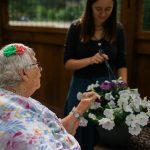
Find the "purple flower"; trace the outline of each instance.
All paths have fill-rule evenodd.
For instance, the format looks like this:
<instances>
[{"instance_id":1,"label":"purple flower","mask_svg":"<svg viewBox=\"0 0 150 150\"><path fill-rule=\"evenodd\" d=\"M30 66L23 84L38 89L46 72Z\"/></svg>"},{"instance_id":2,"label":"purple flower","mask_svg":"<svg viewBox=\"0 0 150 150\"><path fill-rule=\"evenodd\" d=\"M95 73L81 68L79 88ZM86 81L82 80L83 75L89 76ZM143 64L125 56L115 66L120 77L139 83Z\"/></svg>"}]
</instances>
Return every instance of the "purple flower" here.
<instances>
[{"instance_id":1,"label":"purple flower","mask_svg":"<svg viewBox=\"0 0 150 150\"><path fill-rule=\"evenodd\" d=\"M120 87L124 88L128 87L128 84L124 82L122 82L118 85L120 85Z\"/></svg>"},{"instance_id":2,"label":"purple flower","mask_svg":"<svg viewBox=\"0 0 150 150\"><path fill-rule=\"evenodd\" d=\"M100 84L100 88L103 90L110 90L112 87L112 83L107 81L104 82Z\"/></svg>"},{"instance_id":3,"label":"purple flower","mask_svg":"<svg viewBox=\"0 0 150 150\"><path fill-rule=\"evenodd\" d=\"M112 86L115 87L116 87L120 89L123 89L128 87L127 83L123 82L116 82L114 83L113 81Z\"/></svg>"},{"instance_id":4,"label":"purple flower","mask_svg":"<svg viewBox=\"0 0 150 150\"><path fill-rule=\"evenodd\" d=\"M95 101L95 102L99 103L103 102L102 101L101 97L100 100L98 97Z\"/></svg>"}]
</instances>

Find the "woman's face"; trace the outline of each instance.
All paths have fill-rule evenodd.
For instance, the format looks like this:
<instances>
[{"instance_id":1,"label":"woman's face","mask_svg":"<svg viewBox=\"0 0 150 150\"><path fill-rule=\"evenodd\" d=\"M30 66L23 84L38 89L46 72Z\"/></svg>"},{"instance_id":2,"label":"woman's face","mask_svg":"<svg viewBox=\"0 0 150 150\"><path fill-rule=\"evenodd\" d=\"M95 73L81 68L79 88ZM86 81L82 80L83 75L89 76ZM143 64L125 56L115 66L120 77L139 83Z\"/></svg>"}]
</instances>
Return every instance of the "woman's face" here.
<instances>
[{"instance_id":1,"label":"woman's face","mask_svg":"<svg viewBox=\"0 0 150 150\"><path fill-rule=\"evenodd\" d=\"M113 8L113 0L98 0L92 5L93 17L96 25L101 25L108 19L112 12Z\"/></svg>"},{"instance_id":2,"label":"woman's face","mask_svg":"<svg viewBox=\"0 0 150 150\"><path fill-rule=\"evenodd\" d=\"M27 90L29 90L30 94L29 93L30 97L36 90L40 88L40 83L41 73L41 69L37 62L37 58L36 60L35 56L30 57L32 58L33 63L29 66L31 68L27 69L27 70L26 72L28 76L28 80L26 82Z\"/></svg>"}]
</instances>

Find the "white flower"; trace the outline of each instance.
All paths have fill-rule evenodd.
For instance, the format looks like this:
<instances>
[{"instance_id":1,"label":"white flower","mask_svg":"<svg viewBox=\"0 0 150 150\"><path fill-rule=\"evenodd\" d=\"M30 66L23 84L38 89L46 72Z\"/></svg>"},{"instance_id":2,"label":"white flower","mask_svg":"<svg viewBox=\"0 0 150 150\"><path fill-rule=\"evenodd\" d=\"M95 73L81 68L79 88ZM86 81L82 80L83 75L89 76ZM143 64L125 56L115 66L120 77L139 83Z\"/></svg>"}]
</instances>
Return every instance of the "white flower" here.
<instances>
[{"instance_id":1,"label":"white flower","mask_svg":"<svg viewBox=\"0 0 150 150\"><path fill-rule=\"evenodd\" d=\"M149 118L146 113L142 112L141 113L136 115L136 117L138 124L143 126L147 125Z\"/></svg>"},{"instance_id":2,"label":"white flower","mask_svg":"<svg viewBox=\"0 0 150 150\"><path fill-rule=\"evenodd\" d=\"M141 132L141 128L140 125L136 124L136 126L134 127L129 127L129 133L133 135L137 135Z\"/></svg>"},{"instance_id":3,"label":"white flower","mask_svg":"<svg viewBox=\"0 0 150 150\"><path fill-rule=\"evenodd\" d=\"M88 120L83 117L80 118L80 124L78 125L83 127L87 126L88 121L86 121Z\"/></svg>"},{"instance_id":4,"label":"white flower","mask_svg":"<svg viewBox=\"0 0 150 150\"><path fill-rule=\"evenodd\" d=\"M148 108L147 113L147 114L150 118L150 108Z\"/></svg>"},{"instance_id":5,"label":"white flower","mask_svg":"<svg viewBox=\"0 0 150 150\"><path fill-rule=\"evenodd\" d=\"M124 109L125 112L128 112L133 113L132 107L130 103L129 105L126 105Z\"/></svg>"},{"instance_id":6,"label":"white flower","mask_svg":"<svg viewBox=\"0 0 150 150\"><path fill-rule=\"evenodd\" d=\"M90 107L85 114L85 118L86 117L92 120L97 123L105 129L110 130L114 128L115 124L121 126L119 125L126 124L128 127L129 133L133 135L138 135L141 131L143 126L147 125L148 122L150 117L150 100L148 100L145 96L143 100L139 94L137 89L130 89L121 79L117 79L119 80L105 81L100 84L97 82L88 86L87 90L92 90L100 93L96 93L99 95L98 99L100 99L101 103L97 102L93 102ZM77 98L80 99L82 98L82 94L80 91L77 95ZM88 121L84 119L83 123L85 127Z\"/></svg>"},{"instance_id":7,"label":"white flower","mask_svg":"<svg viewBox=\"0 0 150 150\"><path fill-rule=\"evenodd\" d=\"M109 102L108 103L109 107L112 108L116 108L116 103L112 100Z\"/></svg>"},{"instance_id":8,"label":"white flower","mask_svg":"<svg viewBox=\"0 0 150 150\"><path fill-rule=\"evenodd\" d=\"M90 91L95 89L93 88L99 87L99 82L97 80L95 84L92 84L88 86L86 91Z\"/></svg>"},{"instance_id":9,"label":"white flower","mask_svg":"<svg viewBox=\"0 0 150 150\"><path fill-rule=\"evenodd\" d=\"M148 100L147 103L147 108L150 108L150 100Z\"/></svg>"},{"instance_id":10,"label":"white flower","mask_svg":"<svg viewBox=\"0 0 150 150\"><path fill-rule=\"evenodd\" d=\"M107 118L102 118L102 119L98 121L100 126L101 124L103 128L108 130L112 130L113 129L115 125L114 121L111 120Z\"/></svg>"},{"instance_id":11,"label":"white flower","mask_svg":"<svg viewBox=\"0 0 150 150\"><path fill-rule=\"evenodd\" d=\"M77 99L80 101L82 99L83 93L82 92L78 92L77 95Z\"/></svg>"},{"instance_id":12,"label":"white flower","mask_svg":"<svg viewBox=\"0 0 150 150\"><path fill-rule=\"evenodd\" d=\"M120 77L116 80L112 80L113 83L122 83L123 81L122 82L122 77Z\"/></svg>"},{"instance_id":13,"label":"white flower","mask_svg":"<svg viewBox=\"0 0 150 150\"><path fill-rule=\"evenodd\" d=\"M112 94L111 92L105 94L105 99L109 101L112 100L114 100L115 99Z\"/></svg>"},{"instance_id":14,"label":"white flower","mask_svg":"<svg viewBox=\"0 0 150 150\"><path fill-rule=\"evenodd\" d=\"M133 90L131 92L130 98L131 96L131 100L130 100L133 108L135 112L140 112L141 101L141 97L140 99L138 92L137 94L137 91Z\"/></svg>"},{"instance_id":15,"label":"white flower","mask_svg":"<svg viewBox=\"0 0 150 150\"><path fill-rule=\"evenodd\" d=\"M144 98L141 102L142 107L145 108L150 108L150 101L146 99L148 98L146 97L144 97Z\"/></svg>"},{"instance_id":16,"label":"white flower","mask_svg":"<svg viewBox=\"0 0 150 150\"><path fill-rule=\"evenodd\" d=\"M111 119L112 121L114 118L113 113L114 113L113 109L105 109L103 113L106 117L107 118Z\"/></svg>"},{"instance_id":17,"label":"white flower","mask_svg":"<svg viewBox=\"0 0 150 150\"><path fill-rule=\"evenodd\" d=\"M90 113L89 112L88 117L91 118L93 120L97 120L96 116L94 114Z\"/></svg>"},{"instance_id":18,"label":"white flower","mask_svg":"<svg viewBox=\"0 0 150 150\"><path fill-rule=\"evenodd\" d=\"M130 90L129 89L120 91L119 92L120 99L124 99L128 100L130 95Z\"/></svg>"},{"instance_id":19,"label":"white flower","mask_svg":"<svg viewBox=\"0 0 150 150\"><path fill-rule=\"evenodd\" d=\"M118 100L117 104L119 107L124 109L125 111L127 104L128 106L128 99L126 98L120 97Z\"/></svg>"},{"instance_id":20,"label":"white flower","mask_svg":"<svg viewBox=\"0 0 150 150\"><path fill-rule=\"evenodd\" d=\"M148 97L144 97L144 98L141 103L142 107L145 108L146 108L148 103L147 98Z\"/></svg>"},{"instance_id":21,"label":"white flower","mask_svg":"<svg viewBox=\"0 0 150 150\"><path fill-rule=\"evenodd\" d=\"M136 116L134 114L130 114L126 117L126 121L125 122L128 126L135 127L137 122L136 120Z\"/></svg>"},{"instance_id":22,"label":"white flower","mask_svg":"<svg viewBox=\"0 0 150 150\"><path fill-rule=\"evenodd\" d=\"M90 109L96 109L100 107L101 107L101 103L97 102L93 102L90 107Z\"/></svg>"}]
</instances>

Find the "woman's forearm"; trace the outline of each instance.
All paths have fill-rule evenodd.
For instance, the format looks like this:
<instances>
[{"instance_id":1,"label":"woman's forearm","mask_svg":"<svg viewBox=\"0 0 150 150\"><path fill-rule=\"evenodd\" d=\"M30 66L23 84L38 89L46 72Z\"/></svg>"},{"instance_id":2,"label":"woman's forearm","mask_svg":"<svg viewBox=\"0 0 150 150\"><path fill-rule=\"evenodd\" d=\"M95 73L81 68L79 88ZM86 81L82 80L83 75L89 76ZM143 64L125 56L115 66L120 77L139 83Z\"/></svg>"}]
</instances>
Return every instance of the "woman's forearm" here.
<instances>
[{"instance_id":1,"label":"woman's forearm","mask_svg":"<svg viewBox=\"0 0 150 150\"><path fill-rule=\"evenodd\" d=\"M76 133L76 129L78 128L80 121L81 116L83 116L84 112L89 108L92 102L93 102L99 97L97 93L93 92L87 92L83 93L80 103L76 106L78 107L74 107L72 111L70 112L68 116L62 119L62 123L65 128L68 132L69 133L73 135ZM77 114L78 114L78 116L74 115Z\"/></svg>"},{"instance_id":2,"label":"woman's forearm","mask_svg":"<svg viewBox=\"0 0 150 150\"><path fill-rule=\"evenodd\" d=\"M73 135L75 135L75 134L80 122L80 120L75 118L71 112L69 115L61 120L62 124L67 131L69 133Z\"/></svg>"},{"instance_id":3,"label":"woman's forearm","mask_svg":"<svg viewBox=\"0 0 150 150\"><path fill-rule=\"evenodd\" d=\"M127 83L127 68L121 68L119 69L118 70L118 77L122 77L122 80Z\"/></svg>"},{"instance_id":4,"label":"woman's forearm","mask_svg":"<svg viewBox=\"0 0 150 150\"><path fill-rule=\"evenodd\" d=\"M91 58L84 58L79 60L75 59L69 59L65 64L65 68L71 70L77 70L85 67L91 64Z\"/></svg>"},{"instance_id":5,"label":"woman's forearm","mask_svg":"<svg viewBox=\"0 0 150 150\"><path fill-rule=\"evenodd\" d=\"M87 102L82 101L77 105L79 106L75 107L73 111L79 114L80 117L78 118L75 117L72 111L70 112L68 116L62 119L62 123L65 128L67 131L68 132L73 135L76 133L76 129L78 128L80 122L80 118L86 110L88 107L86 105Z\"/></svg>"}]
</instances>

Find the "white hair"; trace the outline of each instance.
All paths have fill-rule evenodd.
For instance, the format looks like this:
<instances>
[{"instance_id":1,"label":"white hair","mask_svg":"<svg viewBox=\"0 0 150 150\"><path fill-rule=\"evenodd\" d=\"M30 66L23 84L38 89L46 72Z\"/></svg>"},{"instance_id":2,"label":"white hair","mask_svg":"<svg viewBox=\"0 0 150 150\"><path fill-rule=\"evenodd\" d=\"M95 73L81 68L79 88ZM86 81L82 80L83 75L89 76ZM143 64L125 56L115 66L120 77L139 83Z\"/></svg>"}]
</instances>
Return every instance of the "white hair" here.
<instances>
[{"instance_id":1,"label":"white hair","mask_svg":"<svg viewBox=\"0 0 150 150\"><path fill-rule=\"evenodd\" d=\"M22 80L20 77L20 75L18 73L18 69L25 69L25 68L33 63L31 57L34 53L32 49L22 44L18 43L15 43L7 45L0 50L0 87L13 86L15 85ZM15 45L13 44L25 47L25 50L23 54L19 55L15 54L16 55L10 55L12 56L6 57L3 53L4 49L5 51L6 46L13 45Z\"/></svg>"}]
</instances>

